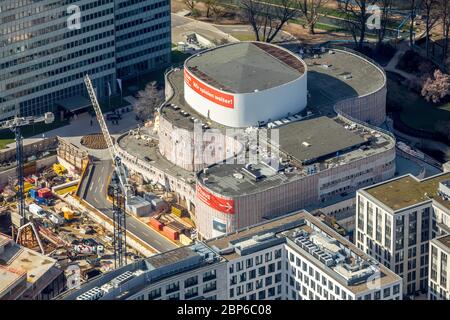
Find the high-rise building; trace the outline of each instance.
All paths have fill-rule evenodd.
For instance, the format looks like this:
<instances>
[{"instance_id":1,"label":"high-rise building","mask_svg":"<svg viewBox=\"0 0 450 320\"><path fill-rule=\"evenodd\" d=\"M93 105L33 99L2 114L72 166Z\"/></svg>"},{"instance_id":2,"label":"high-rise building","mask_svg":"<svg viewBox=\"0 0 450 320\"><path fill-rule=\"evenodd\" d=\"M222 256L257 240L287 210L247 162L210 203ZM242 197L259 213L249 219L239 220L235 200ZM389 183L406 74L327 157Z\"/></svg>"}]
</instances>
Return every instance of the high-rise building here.
<instances>
[{"instance_id":1,"label":"high-rise building","mask_svg":"<svg viewBox=\"0 0 450 320\"><path fill-rule=\"evenodd\" d=\"M403 176L362 189L357 192L356 208L356 231L355 240L358 247L403 278L403 290L405 294L412 295L420 292L424 293L428 290L429 276L430 245L431 239L446 234L450 231L450 196L449 187L450 172L419 180L411 175ZM433 240L434 248L440 241ZM432 263L437 262L432 258Z\"/></svg>"},{"instance_id":2,"label":"high-rise building","mask_svg":"<svg viewBox=\"0 0 450 320\"><path fill-rule=\"evenodd\" d=\"M53 111L60 103L64 108L64 101L70 97L76 100L69 105L75 108L88 101L80 97L87 95L83 82L83 74L90 73L99 98L114 94L118 89L115 79L137 76L137 70L144 72L164 67L170 60L171 43L170 30L170 2L166 0L48 0L41 1L22 0L0 0L0 85L0 120L19 114L23 116L41 114L47 111Z\"/></svg>"},{"instance_id":3,"label":"high-rise building","mask_svg":"<svg viewBox=\"0 0 450 320\"><path fill-rule=\"evenodd\" d=\"M431 240L430 244L429 277L428 284L429 288L428 293L428 299L433 300L450 300L450 285L447 280L450 267L449 259L450 253L450 235L444 235Z\"/></svg>"},{"instance_id":4,"label":"high-rise building","mask_svg":"<svg viewBox=\"0 0 450 320\"><path fill-rule=\"evenodd\" d=\"M385 267L364 253L317 218L305 211L300 211L292 214L258 224L211 240L180 248L150 257L105 274L83 285L78 289L63 294L58 298L70 300L127 299L149 300L172 299L190 300L197 299L264 300L402 300L401 278Z\"/></svg>"}]
</instances>

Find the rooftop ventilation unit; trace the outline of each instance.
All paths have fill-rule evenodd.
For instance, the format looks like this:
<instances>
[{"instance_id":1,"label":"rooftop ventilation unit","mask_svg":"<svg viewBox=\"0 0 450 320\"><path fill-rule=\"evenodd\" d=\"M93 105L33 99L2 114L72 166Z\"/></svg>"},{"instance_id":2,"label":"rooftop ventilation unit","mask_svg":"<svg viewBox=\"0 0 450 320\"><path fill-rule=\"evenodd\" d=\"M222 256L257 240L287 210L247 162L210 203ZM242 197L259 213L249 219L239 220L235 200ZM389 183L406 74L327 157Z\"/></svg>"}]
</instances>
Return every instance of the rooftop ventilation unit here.
<instances>
[{"instance_id":1,"label":"rooftop ventilation unit","mask_svg":"<svg viewBox=\"0 0 450 320\"><path fill-rule=\"evenodd\" d=\"M96 287L95 287L77 297L76 300L97 300L101 298L104 294L104 293L100 288Z\"/></svg>"},{"instance_id":2,"label":"rooftop ventilation unit","mask_svg":"<svg viewBox=\"0 0 450 320\"><path fill-rule=\"evenodd\" d=\"M127 271L112 280L111 283L116 288L120 286L135 276L129 271Z\"/></svg>"}]
</instances>

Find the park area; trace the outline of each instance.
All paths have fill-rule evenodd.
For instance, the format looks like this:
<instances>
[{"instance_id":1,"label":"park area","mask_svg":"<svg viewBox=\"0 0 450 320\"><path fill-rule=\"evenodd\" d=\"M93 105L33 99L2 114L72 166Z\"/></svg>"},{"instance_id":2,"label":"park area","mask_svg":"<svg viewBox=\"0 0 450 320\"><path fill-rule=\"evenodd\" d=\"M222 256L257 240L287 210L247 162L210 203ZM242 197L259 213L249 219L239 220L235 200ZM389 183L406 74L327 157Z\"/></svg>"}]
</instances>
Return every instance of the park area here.
<instances>
[{"instance_id":1,"label":"park area","mask_svg":"<svg viewBox=\"0 0 450 320\"><path fill-rule=\"evenodd\" d=\"M401 121L405 125L413 130L424 131L432 134L436 133L436 127L439 123L446 122L450 122L450 102L447 102L435 104L427 101L424 98L414 91L401 84L402 78L395 74L387 73L388 79L388 96L387 101L390 111L400 111L398 115Z\"/></svg>"}]
</instances>

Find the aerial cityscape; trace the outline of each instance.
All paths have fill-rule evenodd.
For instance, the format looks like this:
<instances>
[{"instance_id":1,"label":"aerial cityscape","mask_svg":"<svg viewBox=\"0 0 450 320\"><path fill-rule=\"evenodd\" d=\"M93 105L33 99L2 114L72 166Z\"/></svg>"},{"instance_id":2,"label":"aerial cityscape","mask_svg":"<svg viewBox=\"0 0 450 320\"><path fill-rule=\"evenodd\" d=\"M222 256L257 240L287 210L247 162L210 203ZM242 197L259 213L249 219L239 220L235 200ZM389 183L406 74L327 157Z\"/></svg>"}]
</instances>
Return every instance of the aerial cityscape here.
<instances>
[{"instance_id":1,"label":"aerial cityscape","mask_svg":"<svg viewBox=\"0 0 450 320\"><path fill-rule=\"evenodd\" d=\"M450 148L450 0L0 0L0 300L94 301L105 300L175 300L171 314L200 317L239 315L275 316L270 303L281 300L450 300ZM227 301L219 311L208 306L213 300Z\"/></svg>"}]
</instances>

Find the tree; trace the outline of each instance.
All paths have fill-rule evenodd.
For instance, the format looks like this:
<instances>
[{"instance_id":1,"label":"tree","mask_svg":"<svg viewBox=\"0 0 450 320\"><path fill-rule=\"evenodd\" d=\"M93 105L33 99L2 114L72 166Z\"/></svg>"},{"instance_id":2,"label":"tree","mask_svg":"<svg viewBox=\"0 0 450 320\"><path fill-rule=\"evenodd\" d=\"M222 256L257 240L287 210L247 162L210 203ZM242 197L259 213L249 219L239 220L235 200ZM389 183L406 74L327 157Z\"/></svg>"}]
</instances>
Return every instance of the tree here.
<instances>
[{"instance_id":1,"label":"tree","mask_svg":"<svg viewBox=\"0 0 450 320\"><path fill-rule=\"evenodd\" d=\"M217 0L205 0L204 3L206 7L206 18L209 18L210 16L210 14L215 3L217 3Z\"/></svg>"},{"instance_id":2,"label":"tree","mask_svg":"<svg viewBox=\"0 0 450 320\"><path fill-rule=\"evenodd\" d=\"M380 25L378 29L377 30L377 48L380 48L385 37L386 33L386 29L390 18L393 0L380 0L376 3L380 8Z\"/></svg>"},{"instance_id":3,"label":"tree","mask_svg":"<svg viewBox=\"0 0 450 320\"><path fill-rule=\"evenodd\" d=\"M448 0L440 0L439 7L439 9L441 13L441 17L442 33L444 37L443 54L442 60L445 64L446 63L448 50L450 27L450 1Z\"/></svg>"},{"instance_id":4,"label":"tree","mask_svg":"<svg viewBox=\"0 0 450 320\"><path fill-rule=\"evenodd\" d=\"M450 121L439 121L435 126L436 131L438 132L450 142Z\"/></svg>"},{"instance_id":5,"label":"tree","mask_svg":"<svg viewBox=\"0 0 450 320\"><path fill-rule=\"evenodd\" d=\"M298 5L299 9L306 21L308 26L308 30L309 34L315 34L315 32L314 28L320 16L319 13L319 9L323 7L329 0L298 0Z\"/></svg>"},{"instance_id":6,"label":"tree","mask_svg":"<svg viewBox=\"0 0 450 320\"><path fill-rule=\"evenodd\" d=\"M438 11L439 7L439 0L422 0L422 8L424 12L425 16L425 26L426 56L429 57L429 43L430 33L432 29L436 24L438 20L440 15Z\"/></svg>"},{"instance_id":7,"label":"tree","mask_svg":"<svg viewBox=\"0 0 450 320\"><path fill-rule=\"evenodd\" d=\"M409 0L409 4L408 8L410 16L409 19L409 40L411 48L414 43L414 25L417 14L416 13L418 8L420 8L422 0Z\"/></svg>"},{"instance_id":8,"label":"tree","mask_svg":"<svg viewBox=\"0 0 450 320\"><path fill-rule=\"evenodd\" d=\"M243 15L252 28L254 32L257 41L272 42L285 24L298 15L298 1L294 0L266 0L263 2L256 0L242 0L240 6Z\"/></svg>"},{"instance_id":9,"label":"tree","mask_svg":"<svg viewBox=\"0 0 450 320\"><path fill-rule=\"evenodd\" d=\"M154 80L146 86L145 89L138 92L138 98L134 106L134 111L138 119L142 121L146 121L147 119L151 118L155 110L160 106L163 101L163 94L162 90L158 90L157 84Z\"/></svg>"},{"instance_id":10,"label":"tree","mask_svg":"<svg viewBox=\"0 0 450 320\"><path fill-rule=\"evenodd\" d=\"M195 10L196 0L184 0L185 5L187 6L190 11L191 15L194 15L195 14Z\"/></svg>"},{"instance_id":11,"label":"tree","mask_svg":"<svg viewBox=\"0 0 450 320\"><path fill-rule=\"evenodd\" d=\"M345 0L339 3L339 10L345 14L345 24L347 29L351 34L355 43L355 45L358 49L362 49L363 47L366 32L367 12L369 2L366 0Z\"/></svg>"},{"instance_id":12,"label":"tree","mask_svg":"<svg viewBox=\"0 0 450 320\"><path fill-rule=\"evenodd\" d=\"M432 77L430 77L424 82L421 93L427 101L432 101L433 103L437 103L446 96L450 93L450 75L443 73L438 69L436 69Z\"/></svg>"},{"instance_id":13,"label":"tree","mask_svg":"<svg viewBox=\"0 0 450 320\"><path fill-rule=\"evenodd\" d=\"M216 21L221 17L222 17L225 11L223 7L220 4L218 0L211 0L214 1L213 6L212 4L211 9L213 13L215 21Z\"/></svg>"}]
</instances>

